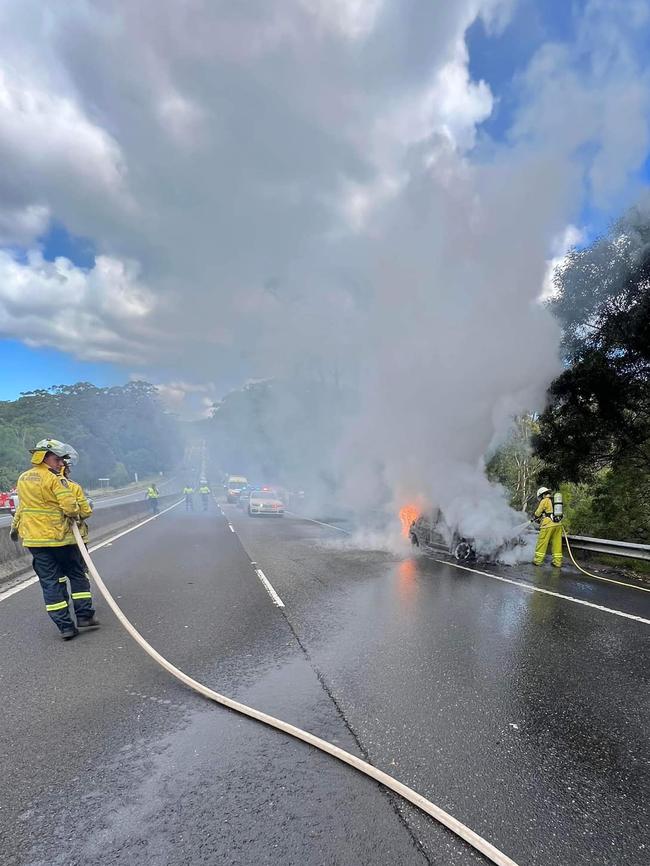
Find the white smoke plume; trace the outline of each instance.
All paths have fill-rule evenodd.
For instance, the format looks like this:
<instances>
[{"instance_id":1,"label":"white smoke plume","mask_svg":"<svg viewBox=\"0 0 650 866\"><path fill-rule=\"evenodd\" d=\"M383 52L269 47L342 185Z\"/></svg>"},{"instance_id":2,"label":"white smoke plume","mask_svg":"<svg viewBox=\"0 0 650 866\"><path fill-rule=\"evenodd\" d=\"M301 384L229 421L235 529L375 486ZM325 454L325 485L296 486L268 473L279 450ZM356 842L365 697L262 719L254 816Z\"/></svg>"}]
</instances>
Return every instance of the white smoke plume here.
<instances>
[{"instance_id":1,"label":"white smoke plume","mask_svg":"<svg viewBox=\"0 0 650 866\"><path fill-rule=\"evenodd\" d=\"M492 138L483 125L500 107L488 84L472 78L466 36L476 22L496 41L529 0L411 0L248 0L241 2L153 0L49 4L0 0L0 235L4 280L0 286L0 329L35 345L60 345L80 358L108 358L159 382L177 406L187 393L212 398L253 379L300 383L272 391L261 416L249 419L268 436L269 454L254 453L250 425L238 431L241 460L261 469L277 458L292 477L363 512L392 512L405 501L437 504L461 531L494 548L522 519L508 508L504 492L486 481L483 461L506 435L513 415L543 407L546 387L559 370L559 329L538 301L554 245L591 205L615 209L631 197L649 146L648 0L583 0L566 40L544 41L509 82L510 113ZM39 256L40 239L52 219L96 249L94 269L63 261L50 268ZM51 315L53 276L63 274L83 309L65 323ZM116 312L111 274L120 275L119 299L136 299ZM19 288L31 286L28 309Z\"/></svg>"}]
</instances>

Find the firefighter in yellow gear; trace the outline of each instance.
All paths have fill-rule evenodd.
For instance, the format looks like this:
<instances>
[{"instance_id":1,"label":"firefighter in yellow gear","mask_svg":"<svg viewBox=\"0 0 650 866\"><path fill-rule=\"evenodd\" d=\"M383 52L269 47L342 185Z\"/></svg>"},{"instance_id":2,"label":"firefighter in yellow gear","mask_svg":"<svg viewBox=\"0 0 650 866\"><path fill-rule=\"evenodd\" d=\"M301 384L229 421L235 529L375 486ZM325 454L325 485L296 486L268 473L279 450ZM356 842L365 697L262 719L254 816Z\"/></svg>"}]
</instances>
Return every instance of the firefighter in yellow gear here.
<instances>
[{"instance_id":1,"label":"firefighter in yellow gear","mask_svg":"<svg viewBox=\"0 0 650 866\"><path fill-rule=\"evenodd\" d=\"M97 626L90 587L80 552L75 542L71 527L72 522L83 519L82 510L70 482L61 474L67 459L76 458L76 452L70 446L55 439L40 440L31 452L32 467L21 475L17 484L19 505L11 526L11 536L15 541L19 537L32 556L34 569L41 585L47 612L65 640L76 637L79 628ZM65 579L66 575L70 582L76 619L76 625L70 614Z\"/></svg>"},{"instance_id":2,"label":"firefighter in yellow gear","mask_svg":"<svg viewBox=\"0 0 650 866\"><path fill-rule=\"evenodd\" d=\"M192 486L186 485L183 489L183 494L185 498L186 511L193 511L193 502L194 490Z\"/></svg>"},{"instance_id":3,"label":"firefighter in yellow gear","mask_svg":"<svg viewBox=\"0 0 650 866\"><path fill-rule=\"evenodd\" d=\"M561 519L554 515L553 503L550 490L545 487L540 487L537 492L537 496L539 503L535 513L535 519L541 524L533 561L536 566L542 566L550 542L551 546L552 565L558 568L562 567L562 535L563 529Z\"/></svg>"},{"instance_id":4,"label":"firefighter in yellow gear","mask_svg":"<svg viewBox=\"0 0 650 866\"><path fill-rule=\"evenodd\" d=\"M79 515L78 524L81 536L87 546L89 535L86 519L91 516L93 509L93 503L85 494L82 487L71 479L70 475L72 459L66 459L61 475L67 480L69 488L72 490L79 508ZM67 602L69 599L67 589L67 576L60 576L59 581L64 591L64 596ZM87 574L87 570L84 564L84 570Z\"/></svg>"},{"instance_id":5,"label":"firefighter in yellow gear","mask_svg":"<svg viewBox=\"0 0 650 866\"><path fill-rule=\"evenodd\" d=\"M67 460L62 473L74 495L79 509L79 525L80 533L84 542L88 542L89 533L86 521L93 513L93 503L86 495L81 485L74 481L70 477L70 467L71 461Z\"/></svg>"}]
</instances>

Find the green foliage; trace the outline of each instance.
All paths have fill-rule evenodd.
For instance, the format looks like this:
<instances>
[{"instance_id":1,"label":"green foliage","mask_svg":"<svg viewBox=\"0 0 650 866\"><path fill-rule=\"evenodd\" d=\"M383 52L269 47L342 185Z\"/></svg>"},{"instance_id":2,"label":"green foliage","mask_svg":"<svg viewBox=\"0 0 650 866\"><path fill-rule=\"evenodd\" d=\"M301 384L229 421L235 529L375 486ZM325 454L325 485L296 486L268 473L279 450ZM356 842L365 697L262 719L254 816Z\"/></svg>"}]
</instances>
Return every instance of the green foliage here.
<instances>
[{"instance_id":1,"label":"green foliage","mask_svg":"<svg viewBox=\"0 0 650 866\"><path fill-rule=\"evenodd\" d=\"M129 483L135 471L142 477L171 468L182 458L183 447L176 418L164 411L158 399L155 387L145 382L131 382L124 386L99 388L89 383L55 386L49 389L25 393L18 400L0 403L0 489L7 490L13 486L18 476L30 464L28 451L39 439L49 436L68 442L78 451L80 460L73 470L73 477L87 487L96 487L98 477L110 477L114 486Z\"/></svg>"},{"instance_id":2,"label":"green foliage","mask_svg":"<svg viewBox=\"0 0 650 866\"><path fill-rule=\"evenodd\" d=\"M117 462L110 476L111 482L111 486L116 487L126 487L133 479L129 474L123 462Z\"/></svg>"},{"instance_id":3,"label":"green foliage","mask_svg":"<svg viewBox=\"0 0 650 866\"><path fill-rule=\"evenodd\" d=\"M576 535L594 536L593 513L593 490L592 485L582 483L578 484L566 483L559 486L563 497L564 509L564 523L568 533Z\"/></svg>"},{"instance_id":4,"label":"green foliage","mask_svg":"<svg viewBox=\"0 0 650 866\"><path fill-rule=\"evenodd\" d=\"M532 447L533 437L540 431L535 417L531 415L524 415L515 419L509 440L492 456L487 466L488 477L504 485L511 495L510 503L513 508L523 511L529 509L534 501L538 478L543 466L542 462L534 453Z\"/></svg>"},{"instance_id":5,"label":"green foliage","mask_svg":"<svg viewBox=\"0 0 650 866\"><path fill-rule=\"evenodd\" d=\"M635 209L588 249L572 252L556 275L557 298L550 304L563 325L567 369L551 386L549 407L542 416L536 450L548 465L549 482L593 480L601 469L620 465L635 466L644 473L650 463L650 219L645 212Z\"/></svg>"},{"instance_id":6,"label":"green foliage","mask_svg":"<svg viewBox=\"0 0 650 866\"><path fill-rule=\"evenodd\" d=\"M561 486L565 505L567 530L572 534L643 543L647 543L650 536L650 485L648 475L639 475L636 469L629 466L620 466L616 469L606 469L601 471L592 483L566 484Z\"/></svg>"},{"instance_id":7,"label":"green foliage","mask_svg":"<svg viewBox=\"0 0 650 866\"><path fill-rule=\"evenodd\" d=\"M566 369L551 385L549 406L540 419L540 432L534 444L545 465L545 483L554 486L562 482L569 528L572 533L647 543L650 538L650 218L647 209L635 208L589 248L571 252L555 279L557 296L550 305L563 325Z\"/></svg>"}]
</instances>

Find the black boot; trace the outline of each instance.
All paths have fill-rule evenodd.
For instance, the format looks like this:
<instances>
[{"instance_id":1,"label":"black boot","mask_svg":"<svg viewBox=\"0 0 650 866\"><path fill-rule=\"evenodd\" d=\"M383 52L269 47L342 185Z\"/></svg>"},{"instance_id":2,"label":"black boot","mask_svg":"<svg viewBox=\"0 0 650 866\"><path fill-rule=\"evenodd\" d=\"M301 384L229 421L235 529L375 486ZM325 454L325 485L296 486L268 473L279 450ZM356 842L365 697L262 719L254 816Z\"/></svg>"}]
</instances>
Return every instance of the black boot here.
<instances>
[{"instance_id":1,"label":"black boot","mask_svg":"<svg viewBox=\"0 0 650 866\"><path fill-rule=\"evenodd\" d=\"M79 633L78 629L74 627L69 627L61 630L61 636L63 640L67 641L72 639L76 637Z\"/></svg>"},{"instance_id":2,"label":"black boot","mask_svg":"<svg viewBox=\"0 0 650 866\"><path fill-rule=\"evenodd\" d=\"M92 617L84 619L77 619L77 628L83 628L98 627L100 624L93 614Z\"/></svg>"}]
</instances>

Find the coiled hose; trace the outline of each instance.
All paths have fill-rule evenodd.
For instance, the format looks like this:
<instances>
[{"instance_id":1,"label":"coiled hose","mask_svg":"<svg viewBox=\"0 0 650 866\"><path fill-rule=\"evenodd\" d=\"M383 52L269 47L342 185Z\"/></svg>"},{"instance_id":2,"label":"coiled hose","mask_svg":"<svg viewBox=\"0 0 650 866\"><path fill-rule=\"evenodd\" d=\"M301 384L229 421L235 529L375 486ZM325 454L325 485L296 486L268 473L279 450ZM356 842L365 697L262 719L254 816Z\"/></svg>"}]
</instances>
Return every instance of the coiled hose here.
<instances>
[{"instance_id":1,"label":"coiled hose","mask_svg":"<svg viewBox=\"0 0 650 866\"><path fill-rule=\"evenodd\" d=\"M190 677L171 663L153 648L136 629L121 610L100 576L82 539L77 525L73 523L72 528L76 542L99 591L123 627L142 649L167 672L199 694L234 711L254 719L313 746L347 764L393 791L442 824L497 866L518 866L514 861L476 833L445 811L409 787L360 758L312 734L274 717L222 695Z\"/></svg>"}]
</instances>

